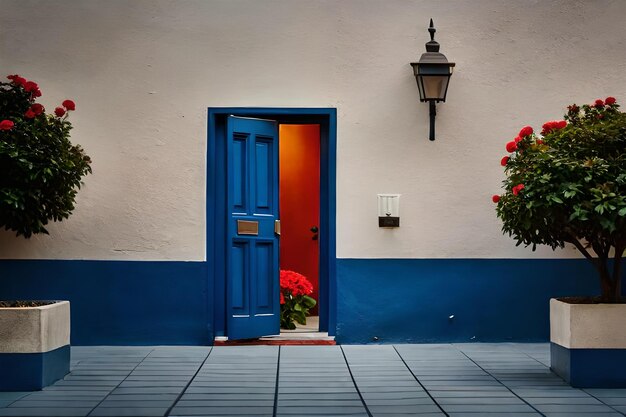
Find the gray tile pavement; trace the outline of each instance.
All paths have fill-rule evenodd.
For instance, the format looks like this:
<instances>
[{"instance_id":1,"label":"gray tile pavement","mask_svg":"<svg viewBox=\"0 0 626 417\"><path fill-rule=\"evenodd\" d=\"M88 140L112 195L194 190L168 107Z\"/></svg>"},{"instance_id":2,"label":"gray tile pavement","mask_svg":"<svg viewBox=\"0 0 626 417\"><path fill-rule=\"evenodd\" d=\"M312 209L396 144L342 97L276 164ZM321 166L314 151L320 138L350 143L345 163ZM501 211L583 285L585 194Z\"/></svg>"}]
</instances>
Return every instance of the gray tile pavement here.
<instances>
[{"instance_id":1,"label":"gray tile pavement","mask_svg":"<svg viewBox=\"0 0 626 417\"><path fill-rule=\"evenodd\" d=\"M626 415L626 389L573 389L549 371L549 346L545 344L484 344L368 345L320 346L151 347L73 347L71 373L62 380L39 392L0 393L0 416L24 417L31 416L118 416L150 417L155 416L299 416L379 416L383 417L402 416L464 416L473 417L520 416L575 417L596 416L605 417Z\"/></svg>"}]
</instances>

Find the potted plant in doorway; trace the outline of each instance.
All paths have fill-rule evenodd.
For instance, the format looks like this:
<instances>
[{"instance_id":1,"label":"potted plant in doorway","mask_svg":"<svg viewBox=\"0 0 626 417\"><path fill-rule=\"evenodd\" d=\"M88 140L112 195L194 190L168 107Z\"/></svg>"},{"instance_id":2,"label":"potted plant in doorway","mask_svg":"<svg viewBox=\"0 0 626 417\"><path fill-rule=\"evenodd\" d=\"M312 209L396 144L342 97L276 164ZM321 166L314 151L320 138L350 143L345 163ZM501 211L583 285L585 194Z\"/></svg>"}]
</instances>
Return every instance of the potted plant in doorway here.
<instances>
[{"instance_id":1,"label":"potted plant in doorway","mask_svg":"<svg viewBox=\"0 0 626 417\"><path fill-rule=\"evenodd\" d=\"M303 275L293 271L287 270L280 270L280 327L283 329L292 330L296 328L295 322L302 325L306 325L306 317L310 309L316 305L316 300L309 296L313 291L313 287L309 280Z\"/></svg>"},{"instance_id":2,"label":"potted plant in doorway","mask_svg":"<svg viewBox=\"0 0 626 417\"><path fill-rule=\"evenodd\" d=\"M593 265L599 279L601 295L596 297L575 297L552 299L550 305L551 368L573 386L584 387L626 387L626 306L622 291L622 259L626 245L626 113L621 112L615 98L609 97L604 100L599 99L590 105L570 105L564 120L545 122L540 136L529 126L524 127L513 141L506 144L506 149L512 155L505 156L500 163L505 167L506 178L503 183L504 194L493 196L498 216L503 222L502 231L516 239L518 245L547 245L555 249L572 243Z\"/></svg>"},{"instance_id":3,"label":"potted plant in doorway","mask_svg":"<svg viewBox=\"0 0 626 417\"><path fill-rule=\"evenodd\" d=\"M39 233L48 234L46 227L49 221L59 221L68 218L74 208L76 194L83 176L91 172L90 159L80 146L70 144L69 133L72 127L67 114L76 109L73 100L66 100L50 114L46 113L44 106L36 101L42 94L37 84L17 75L9 75L9 82L0 82L0 226L26 238ZM69 373L70 306L68 301L34 301L6 300L0 302L0 367L2 374L0 381L0 391L18 391L40 389Z\"/></svg>"}]
</instances>

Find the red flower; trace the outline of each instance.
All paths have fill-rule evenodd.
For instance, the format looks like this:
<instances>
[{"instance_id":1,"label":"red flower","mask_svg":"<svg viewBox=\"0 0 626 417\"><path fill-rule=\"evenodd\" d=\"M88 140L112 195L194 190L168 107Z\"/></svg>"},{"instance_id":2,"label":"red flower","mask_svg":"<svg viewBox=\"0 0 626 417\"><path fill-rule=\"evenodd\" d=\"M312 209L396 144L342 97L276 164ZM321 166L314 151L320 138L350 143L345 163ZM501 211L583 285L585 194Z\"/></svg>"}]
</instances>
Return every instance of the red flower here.
<instances>
[{"instance_id":1,"label":"red flower","mask_svg":"<svg viewBox=\"0 0 626 417\"><path fill-rule=\"evenodd\" d=\"M62 106L66 108L69 111L74 111L75 109L75 105L74 101L67 99L62 102Z\"/></svg>"},{"instance_id":2,"label":"red flower","mask_svg":"<svg viewBox=\"0 0 626 417\"><path fill-rule=\"evenodd\" d=\"M543 140L539 139L537 141L536 139L536 144L539 145L540 145L544 144Z\"/></svg>"},{"instance_id":3,"label":"red flower","mask_svg":"<svg viewBox=\"0 0 626 417\"><path fill-rule=\"evenodd\" d=\"M564 128L567 126L567 122L565 120L555 121L549 121L543 124L541 134L545 136L546 135L555 130Z\"/></svg>"},{"instance_id":4,"label":"red flower","mask_svg":"<svg viewBox=\"0 0 626 417\"><path fill-rule=\"evenodd\" d=\"M525 188L524 184L518 184L518 185L513 187L512 189L512 193L516 196L520 193L519 192Z\"/></svg>"},{"instance_id":5,"label":"red flower","mask_svg":"<svg viewBox=\"0 0 626 417\"><path fill-rule=\"evenodd\" d=\"M25 78L18 76L20 75L14 74L16 75L10 75L6 77L14 83L14 84L23 86L26 84L27 80Z\"/></svg>"},{"instance_id":6,"label":"red flower","mask_svg":"<svg viewBox=\"0 0 626 417\"><path fill-rule=\"evenodd\" d=\"M30 107L25 113L24 116L27 118L31 119L35 117L36 115Z\"/></svg>"},{"instance_id":7,"label":"red flower","mask_svg":"<svg viewBox=\"0 0 626 417\"><path fill-rule=\"evenodd\" d=\"M24 85L24 87L25 91L30 92L34 92L32 91L38 90L39 87L38 87L37 83L36 83L32 81L27 81Z\"/></svg>"},{"instance_id":8,"label":"red flower","mask_svg":"<svg viewBox=\"0 0 626 417\"><path fill-rule=\"evenodd\" d=\"M515 152L517 148L517 144L515 141L511 141L506 144L506 150L510 153Z\"/></svg>"},{"instance_id":9,"label":"red flower","mask_svg":"<svg viewBox=\"0 0 626 417\"><path fill-rule=\"evenodd\" d=\"M595 100L594 105L596 108L600 108L604 107L604 101L600 99L596 99L598 100Z\"/></svg>"},{"instance_id":10,"label":"red flower","mask_svg":"<svg viewBox=\"0 0 626 417\"><path fill-rule=\"evenodd\" d=\"M500 164L502 165L500 166L506 166L510 158L509 156L504 156L501 160Z\"/></svg>"},{"instance_id":11,"label":"red flower","mask_svg":"<svg viewBox=\"0 0 626 417\"><path fill-rule=\"evenodd\" d=\"M498 203L500 200L500 196L498 195L494 195L492 196L492 200L494 203Z\"/></svg>"},{"instance_id":12,"label":"red flower","mask_svg":"<svg viewBox=\"0 0 626 417\"><path fill-rule=\"evenodd\" d=\"M530 135L534 132L532 127L530 126L524 126L520 131L518 136L522 138Z\"/></svg>"},{"instance_id":13,"label":"red flower","mask_svg":"<svg viewBox=\"0 0 626 417\"><path fill-rule=\"evenodd\" d=\"M61 117L66 113L65 109L62 107L59 107L55 108L54 112L56 116Z\"/></svg>"},{"instance_id":14,"label":"red flower","mask_svg":"<svg viewBox=\"0 0 626 417\"><path fill-rule=\"evenodd\" d=\"M518 137L514 138L514 142L516 143L520 143L518 142L522 141L522 137L520 136L516 136Z\"/></svg>"},{"instance_id":15,"label":"red flower","mask_svg":"<svg viewBox=\"0 0 626 417\"><path fill-rule=\"evenodd\" d=\"M5 120L7 119L0 121L0 130L4 131L11 130L14 126L14 122L10 120Z\"/></svg>"},{"instance_id":16,"label":"red flower","mask_svg":"<svg viewBox=\"0 0 626 417\"><path fill-rule=\"evenodd\" d=\"M283 304L285 304L285 299L283 294L281 291L280 296L280 302L281 306Z\"/></svg>"},{"instance_id":17,"label":"red flower","mask_svg":"<svg viewBox=\"0 0 626 417\"><path fill-rule=\"evenodd\" d=\"M610 96L605 99L605 104L608 105L612 105L616 103L616 99L614 97Z\"/></svg>"},{"instance_id":18,"label":"red flower","mask_svg":"<svg viewBox=\"0 0 626 417\"><path fill-rule=\"evenodd\" d=\"M38 115L42 114L45 110L44 106L39 103L34 103L31 107L30 109L37 115Z\"/></svg>"},{"instance_id":19,"label":"red flower","mask_svg":"<svg viewBox=\"0 0 626 417\"><path fill-rule=\"evenodd\" d=\"M281 291L295 296L312 294L313 288L312 284L308 281L306 277L296 272L287 270L280 270L280 283Z\"/></svg>"}]
</instances>

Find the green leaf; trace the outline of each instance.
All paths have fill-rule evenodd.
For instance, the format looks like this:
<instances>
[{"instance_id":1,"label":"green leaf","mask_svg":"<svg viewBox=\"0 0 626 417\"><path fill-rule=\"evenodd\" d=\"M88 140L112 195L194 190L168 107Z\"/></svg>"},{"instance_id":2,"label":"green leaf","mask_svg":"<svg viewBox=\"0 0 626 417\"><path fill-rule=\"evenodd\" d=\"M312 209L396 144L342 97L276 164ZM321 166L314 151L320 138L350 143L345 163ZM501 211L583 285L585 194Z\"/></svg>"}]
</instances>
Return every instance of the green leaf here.
<instances>
[{"instance_id":1,"label":"green leaf","mask_svg":"<svg viewBox=\"0 0 626 417\"><path fill-rule=\"evenodd\" d=\"M316 304L316 300L311 297L305 295L304 297L303 295L303 303L306 308L309 309L315 306Z\"/></svg>"}]
</instances>

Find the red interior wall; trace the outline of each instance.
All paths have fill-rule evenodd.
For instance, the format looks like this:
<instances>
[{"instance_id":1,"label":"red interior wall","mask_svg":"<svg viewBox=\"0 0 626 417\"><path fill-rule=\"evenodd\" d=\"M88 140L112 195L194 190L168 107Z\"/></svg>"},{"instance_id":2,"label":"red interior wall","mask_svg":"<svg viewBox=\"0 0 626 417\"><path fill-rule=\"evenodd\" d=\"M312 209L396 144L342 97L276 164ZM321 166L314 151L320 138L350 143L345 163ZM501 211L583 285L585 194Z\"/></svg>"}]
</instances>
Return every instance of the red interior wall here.
<instances>
[{"instance_id":1,"label":"red interior wall","mask_svg":"<svg viewBox=\"0 0 626 417\"><path fill-rule=\"evenodd\" d=\"M294 271L302 274L307 277L314 287L313 297L319 302L319 240L312 240L314 233L309 230L315 225L319 228L320 190L320 132L319 125L279 125L280 204L281 233L280 244L280 268ZM310 312L316 314L317 308Z\"/></svg>"}]
</instances>

